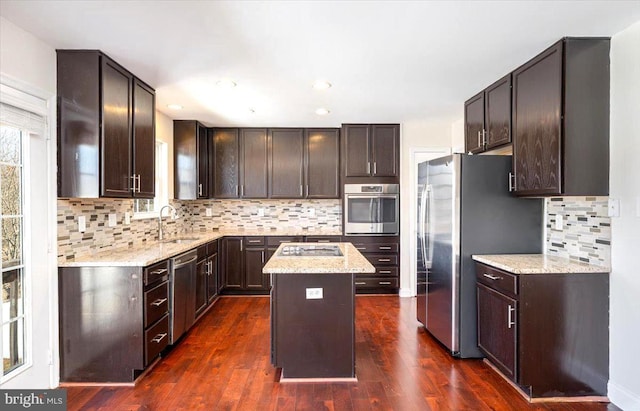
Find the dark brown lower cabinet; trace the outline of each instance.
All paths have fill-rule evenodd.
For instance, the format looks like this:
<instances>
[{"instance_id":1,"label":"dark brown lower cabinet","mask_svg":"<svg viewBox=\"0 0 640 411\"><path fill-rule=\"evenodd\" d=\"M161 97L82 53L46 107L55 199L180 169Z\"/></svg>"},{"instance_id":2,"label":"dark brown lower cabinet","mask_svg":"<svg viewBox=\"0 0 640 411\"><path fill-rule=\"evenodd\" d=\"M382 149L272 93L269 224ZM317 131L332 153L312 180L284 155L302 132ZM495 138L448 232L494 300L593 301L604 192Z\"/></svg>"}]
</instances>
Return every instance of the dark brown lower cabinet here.
<instances>
[{"instance_id":1,"label":"dark brown lower cabinet","mask_svg":"<svg viewBox=\"0 0 640 411\"><path fill-rule=\"evenodd\" d=\"M198 255L197 267L196 272L195 307L196 319L205 312L210 303L218 296L218 241L216 240L198 247L197 251Z\"/></svg>"},{"instance_id":2,"label":"dark brown lower cabinet","mask_svg":"<svg viewBox=\"0 0 640 411\"><path fill-rule=\"evenodd\" d=\"M244 254L245 282L245 289L250 290L263 291L268 290L268 284L265 284L264 277L262 269L266 261L265 256L266 252L264 246L256 248L247 247Z\"/></svg>"},{"instance_id":3,"label":"dark brown lower cabinet","mask_svg":"<svg viewBox=\"0 0 640 411\"><path fill-rule=\"evenodd\" d=\"M244 237L225 237L222 241L222 287L221 291L226 292L241 291L243 288L244 266L243 249Z\"/></svg>"},{"instance_id":4,"label":"dark brown lower cabinet","mask_svg":"<svg viewBox=\"0 0 640 411\"><path fill-rule=\"evenodd\" d=\"M513 274L484 264L477 263L478 343L481 350L492 364L521 388L523 392L531 398L591 396L607 396L609 344L609 273L597 273Z\"/></svg>"},{"instance_id":5,"label":"dark brown lower cabinet","mask_svg":"<svg viewBox=\"0 0 640 411\"><path fill-rule=\"evenodd\" d=\"M351 242L369 261L376 269L375 274L357 274L355 281L356 293L361 294L381 293L386 294L393 294L398 292L399 288L399 236L342 236L342 242Z\"/></svg>"}]
</instances>

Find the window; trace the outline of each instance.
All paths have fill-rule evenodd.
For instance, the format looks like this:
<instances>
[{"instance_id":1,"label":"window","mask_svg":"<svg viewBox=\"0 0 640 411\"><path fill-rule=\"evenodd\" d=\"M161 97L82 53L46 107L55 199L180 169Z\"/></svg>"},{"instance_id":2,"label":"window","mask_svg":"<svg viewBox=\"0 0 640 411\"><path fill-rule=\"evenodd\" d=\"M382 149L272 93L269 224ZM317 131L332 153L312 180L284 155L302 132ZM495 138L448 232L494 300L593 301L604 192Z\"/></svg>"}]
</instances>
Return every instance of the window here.
<instances>
[{"instance_id":1,"label":"window","mask_svg":"<svg viewBox=\"0 0 640 411\"><path fill-rule=\"evenodd\" d=\"M44 133L45 120L42 116L5 104L0 104L0 242L2 252L2 324L0 330L0 349L3 361L3 370L0 381L4 380L30 364L31 356L29 343L31 323L28 286L31 275L31 257L28 243L30 222L29 217L28 185L30 140L41 140Z\"/></svg>"},{"instance_id":2,"label":"window","mask_svg":"<svg viewBox=\"0 0 640 411\"><path fill-rule=\"evenodd\" d=\"M153 199L138 199L134 200L134 219L153 218L157 217L158 213L163 206L168 204L168 150L167 143L158 140L155 147L156 151L155 156L156 161L155 170L155 189L156 197Z\"/></svg>"}]
</instances>

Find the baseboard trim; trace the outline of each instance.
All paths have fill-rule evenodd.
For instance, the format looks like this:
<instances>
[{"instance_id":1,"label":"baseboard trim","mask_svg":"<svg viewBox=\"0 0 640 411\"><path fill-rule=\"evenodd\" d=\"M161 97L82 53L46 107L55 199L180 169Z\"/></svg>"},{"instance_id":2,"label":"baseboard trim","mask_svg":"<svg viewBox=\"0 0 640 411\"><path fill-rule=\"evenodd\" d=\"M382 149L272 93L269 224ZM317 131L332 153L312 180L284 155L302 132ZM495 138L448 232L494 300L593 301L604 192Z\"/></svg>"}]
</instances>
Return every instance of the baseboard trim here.
<instances>
[{"instance_id":1,"label":"baseboard trim","mask_svg":"<svg viewBox=\"0 0 640 411\"><path fill-rule=\"evenodd\" d=\"M640 410L640 395L634 393L623 387L615 383L616 382L609 381L608 386L608 396L612 403L618 407L625 410Z\"/></svg>"},{"instance_id":2,"label":"baseboard trim","mask_svg":"<svg viewBox=\"0 0 640 411\"><path fill-rule=\"evenodd\" d=\"M414 297L415 295L415 294L411 289L405 288L400 288L399 291L399 297L404 298Z\"/></svg>"}]
</instances>

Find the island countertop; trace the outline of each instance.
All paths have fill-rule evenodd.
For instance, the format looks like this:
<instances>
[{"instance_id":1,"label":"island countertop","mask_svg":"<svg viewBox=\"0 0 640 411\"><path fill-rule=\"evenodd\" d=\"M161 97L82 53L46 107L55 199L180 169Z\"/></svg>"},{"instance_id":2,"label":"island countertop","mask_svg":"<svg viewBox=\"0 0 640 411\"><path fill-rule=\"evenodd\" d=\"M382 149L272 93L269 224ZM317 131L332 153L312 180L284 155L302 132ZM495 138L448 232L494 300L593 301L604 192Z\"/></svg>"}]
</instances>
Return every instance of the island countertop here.
<instances>
[{"instance_id":1,"label":"island countertop","mask_svg":"<svg viewBox=\"0 0 640 411\"><path fill-rule=\"evenodd\" d=\"M342 252L343 256L280 256L279 254L283 247L290 246L300 246L309 245L309 243L282 243L263 268L263 273L267 274L285 274L326 273L375 273L375 267L350 243L323 243L323 246L338 245Z\"/></svg>"},{"instance_id":2,"label":"island countertop","mask_svg":"<svg viewBox=\"0 0 640 411\"><path fill-rule=\"evenodd\" d=\"M473 260L515 274L552 274L575 273L610 273L609 267L600 266L583 262L574 261L567 258L542 254L505 254L501 255L472 255Z\"/></svg>"}]
</instances>

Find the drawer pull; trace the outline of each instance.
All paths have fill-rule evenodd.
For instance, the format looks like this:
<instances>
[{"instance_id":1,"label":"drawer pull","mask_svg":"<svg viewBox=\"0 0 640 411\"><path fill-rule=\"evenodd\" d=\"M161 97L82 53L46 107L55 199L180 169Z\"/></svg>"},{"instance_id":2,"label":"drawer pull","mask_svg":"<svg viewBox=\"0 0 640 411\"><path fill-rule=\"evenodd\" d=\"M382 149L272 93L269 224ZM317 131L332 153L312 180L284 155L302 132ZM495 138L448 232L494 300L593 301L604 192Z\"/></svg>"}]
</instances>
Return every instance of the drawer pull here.
<instances>
[{"instance_id":1,"label":"drawer pull","mask_svg":"<svg viewBox=\"0 0 640 411\"><path fill-rule=\"evenodd\" d=\"M379 284L382 285L391 285L391 282L387 281L379 281Z\"/></svg>"},{"instance_id":2,"label":"drawer pull","mask_svg":"<svg viewBox=\"0 0 640 411\"><path fill-rule=\"evenodd\" d=\"M492 275L485 273L484 272L483 276L490 279L495 281L496 280L500 280L503 278L501 277Z\"/></svg>"},{"instance_id":3,"label":"drawer pull","mask_svg":"<svg viewBox=\"0 0 640 411\"><path fill-rule=\"evenodd\" d=\"M366 247L356 247L357 250L366 250Z\"/></svg>"},{"instance_id":4,"label":"drawer pull","mask_svg":"<svg viewBox=\"0 0 640 411\"><path fill-rule=\"evenodd\" d=\"M509 329L513 327L511 326L515 326L515 322L512 317L512 315L515 311L515 307L514 309L511 305L508 305L508 327Z\"/></svg>"},{"instance_id":5,"label":"drawer pull","mask_svg":"<svg viewBox=\"0 0 640 411\"><path fill-rule=\"evenodd\" d=\"M355 285L366 285L366 282L355 282Z\"/></svg>"},{"instance_id":6,"label":"drawer pull","mask_svg":"<svg viewBox=\"0 0 640 411\"><path fill-rule=\"evenodd\" d=\"M389 270L380 270L379 273L382 274L391 274L391 271Z\"/></svg>"},{"instance_id":7,"label":"drawer pull","mask_svg":"<svg viewBox=\"0 0 640 411\"><path fill-rule=\"evenodd\" d=\"M388 258L378 258L378 261L381 262L389 262L392 261Z\"/></svg>"},{"instance_id":8,"label":"drawer pull","mask_svg":"<svg viewBox=\"0 0 640 411\"><path fill-rule=\"evenodd\" d=\"M252 243L259 243L262 241L260 240L250 240L247 242Z\"/></svg>"},{"instance_id":9,"label":"drawer pull","mask_svg":"<svg viewBox=\"0 0 640 411\"><path fill-rule=\"evenodd\" d=\"M379 249L382 250L391 250L391 247L389 246L380 246Z\"/></svg>"},{"instance_id":10,"label":"drawer pull","mask_svg":"<svg viewBox=\"0 0 640 411\"><path fill-rule=\"evenodd\" d=\"M162 275L167 272L167 269L161 269L159 270L155 270L150 272L150 275Z\"/></svg>"},{"instance_id":11,"label":"drawer pull","mask_svg":"<svg viewBox=\"0 0 640 411\"><path fill-rule=\"evenodd\" d=\"M167 335L167 333L161 333L163 334L159 334L151 340L151 342L158 343L160 343Z\"/></svg>"},{"instance_id":12,"label":"drawer pull","mask_svg":"<svg viewBox=\"0 0 640 411\"><path fill-rule=\"evenodd\" d=\"M167 298L161 298L163 299L158 299L151 303L151 305L158 306L162 305L163 303L167 301Z\"/></svg>"}]
</instances>

